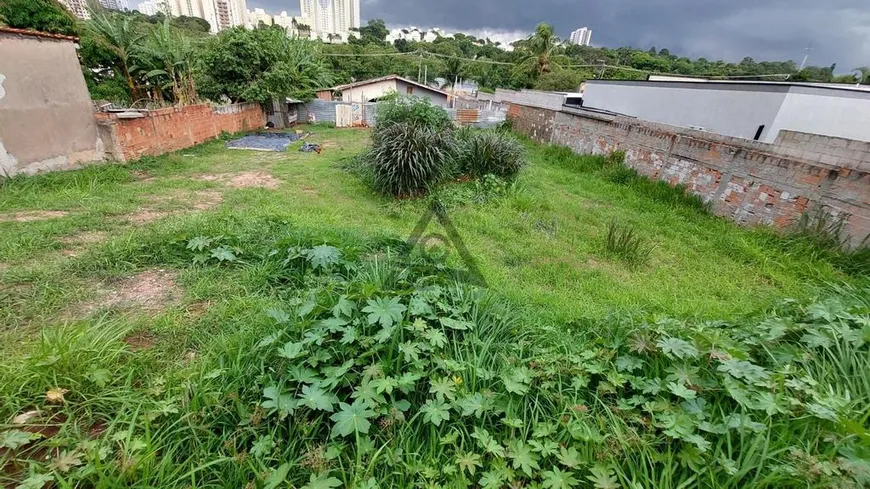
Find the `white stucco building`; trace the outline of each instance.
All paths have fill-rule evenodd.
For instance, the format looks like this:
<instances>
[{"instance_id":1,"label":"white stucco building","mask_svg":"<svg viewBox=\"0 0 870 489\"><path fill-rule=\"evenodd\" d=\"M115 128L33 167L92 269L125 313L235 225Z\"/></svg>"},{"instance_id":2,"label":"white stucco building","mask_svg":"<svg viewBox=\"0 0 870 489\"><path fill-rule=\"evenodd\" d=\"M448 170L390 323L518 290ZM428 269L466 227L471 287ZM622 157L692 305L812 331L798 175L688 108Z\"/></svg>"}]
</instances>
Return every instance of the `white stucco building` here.
<instances>
[{"instance_id":1,"label":"white stucco building","mask_svg":"<svg viewBox=\"0 0 870 489\"><path fill-rule=\"evenodd\" d=\"M703 130L725 135L773 143L782 129L862 141L870 141L870 87L863 86L803 83L761 82L700 80L692 81L638 81L590 80L585 83L584 106L631 116L650 121Z\"/></svg>"}]
</instances>

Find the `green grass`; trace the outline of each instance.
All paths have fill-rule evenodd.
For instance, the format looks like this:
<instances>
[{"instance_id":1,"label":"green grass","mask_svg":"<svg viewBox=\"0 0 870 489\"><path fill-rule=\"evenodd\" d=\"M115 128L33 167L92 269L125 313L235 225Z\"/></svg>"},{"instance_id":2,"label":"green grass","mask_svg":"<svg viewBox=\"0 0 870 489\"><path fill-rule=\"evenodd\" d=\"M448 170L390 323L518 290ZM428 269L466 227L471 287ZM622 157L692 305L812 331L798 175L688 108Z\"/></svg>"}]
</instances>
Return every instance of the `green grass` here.
<instances>
[{"instance_id":1,"label":"green grass","mask_svg":"<svg viewBox=\"0 0 870 489\"><path fill-rule=\"evenodd\" d=\"M227 151L221 141L124 166L110 165L5 181L0 188L0 216L27 211L65 211L63 218L14 223L0 217L0 422L0 432L22 431L11 419L36 407L42 411L30 430L53 429L14 450L0 450L3 484L45 474L61 486L264 487L270 474L283 474L297 488L326 470L343 485L362 487L373 477L385 487L480 484L481 473L524 481L556 480L556 466L586 484L593 476L602 488L612 476L623 487L814 487L858 481L868 424L867 345L859 341L869 305L853 297L867 278L842 272L841 255L821 252L801 240L784 240L771 231L741 229L704 211L704 204L618 168L614 162L526 143L530 163L515 182L454 182L435 192L489 286L487 299L467 287L455 288L437 263L398 260L406 240L428 208L430 198L395 201L377 195L343 166L367 146L368 131L314 128L310 141L324 144L324 153ZM356 361L332 393L348 405L368 363L381 365L386 376L417 372L423 380L405 396L412 406L402 421L379 402L371 436L331 436L332 415L305 408L289 419L262 407L265 388L279 384L297 394L285 374L294 364L276 351L285 342L306 341L303 333L331 315L339 297L351 298L356 307L345 316L367 338L378 333L362 309L378 298L398 298L406 310L384 348L340 346L341 333L308 350L330 356L314 367L322 377L346 360ZM709 403L704 411L710 423L740 412L767 426L763 431L701 432L709 446L668 423L689 423L696 436L700 418L681 419L680 387L647 396L653 411L634 403L641 381L667 377L673 368L694 370L700 378L683 383ZM150 305L106 302L129 277L158 268L174 276L175 299ZM527 471L486 451L473 429L485 429L515 456L533 439L577 449L578 466L561 465L557 456L534 452L539 469ZM493 393L493 405L483 417L461 417L461 408L447 406L451 418L437 426L430 420L446 407L433 406L428 384L449 378L461 396ZM763 367L780 385L741 385L749 399L728 388L710 355L724 352ZM422 349L420 362L405 356L406 346L425 341L413 318L437 325L439 316L476 324L469 332L440 325L449 340L441 353ZM637 264L607 250L607 233L613 221L628 227L653 250ZM234 188L203 176L246 172L281 180L277 188ZM631 343L686 340L697 352L680 357L659 349L634 351ZM341 251L342 261L318 269L307 253L322 244ZM473 476L444 469L468 454L479 455L482 465ZM836 283L848 284L832 293L841 300L781 306L786 297L804 303ZM434 316L408 310L412 298L425 296ZM775 396L775 414L758 413L759 395ZM64 404L46 403L46 391L67 388ZM807 414L807 409L835 411L839 424ZM197 210L198 198L219 192L221 201ZM823 389L781 383L811 376ZM145 332L151 344L134 348L124 342ZM554 422L553 435L533 437L534 428ZM263 311L278 308L291 317L278 323ZM236 258L221 262L209 253L222 247ZM275 333L283 335L274 348L256 346ZM152 222L130 222L145 210L158 214ZM765 339L776 323L785 325L785 336ZM189 249L198 236L212 239L202 250ZM446 265L463 268L457 252L451 251ZM85 232L103 237L93 243L75 240ZM425 234L448 234L435 220ZM428 296L432 284L442 285L442 296ZM507 388L503 378L529 387Z\"/></svg>"}]
</instances>

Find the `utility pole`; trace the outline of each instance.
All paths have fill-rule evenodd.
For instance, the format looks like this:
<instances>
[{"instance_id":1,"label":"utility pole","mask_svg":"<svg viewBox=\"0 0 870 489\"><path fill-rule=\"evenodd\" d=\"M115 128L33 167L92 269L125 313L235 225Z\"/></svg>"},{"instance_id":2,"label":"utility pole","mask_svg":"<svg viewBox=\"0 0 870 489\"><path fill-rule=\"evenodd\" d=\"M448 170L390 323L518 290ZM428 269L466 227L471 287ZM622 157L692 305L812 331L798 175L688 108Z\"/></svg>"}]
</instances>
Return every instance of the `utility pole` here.
<instances>
[{"instance_id":1,"label":"utility pole","mask_svg":"<svg viewBox=\"0 0 870 489\"><path fill-rule=\"evenodd\" d=\"M606 61L604 60L599 60L597 61L601 63L601 71L599 75L599 79L603 79L603 75L604 75L606 67Z\"/></svg>"},{"instance_id":2,"label":"utility pole","mask_svg":"<svg viewBox=\"0 0 870 489\"><path fill-rule=\"evenodd\" d=\"M420 58L418 70L418 74L417 81L419 82L422 78L422 77L423 56L422 51L419 51L420 55Z\"/></svg>"}]
</instances>

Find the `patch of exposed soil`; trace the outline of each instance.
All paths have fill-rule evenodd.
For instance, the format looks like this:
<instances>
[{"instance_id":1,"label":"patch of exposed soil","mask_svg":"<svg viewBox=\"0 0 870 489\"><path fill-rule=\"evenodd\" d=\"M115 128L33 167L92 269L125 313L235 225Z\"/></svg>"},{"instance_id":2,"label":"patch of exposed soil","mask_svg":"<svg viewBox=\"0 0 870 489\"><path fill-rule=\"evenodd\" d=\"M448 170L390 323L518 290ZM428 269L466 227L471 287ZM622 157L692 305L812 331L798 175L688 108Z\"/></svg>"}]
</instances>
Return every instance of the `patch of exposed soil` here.
<instances>
[{"instance_id":1,"label":"patch of exposed soil","mask_svg":"<svg viewBox=\"0 0 870 489\"><path fill-rule=\"evenodd\" d=\"M101 309L111 308L126 309L137 309L150 313L159 312L175 304L180 300L182 293L176 282L176 272L168 270L155 269L145 271L129 277L107 284L96 284L92 287L96 291L92 299L77 305L62 316L69 318L78 318L85 317Z\"/></svg>"},{"instance_id":2,"label":"patch of exposed soil","mask_svg":"<svg viewBox=\"0 0 870 489\"><path fill-rule=\"evenodd\" d=\"M76 246L96 244L104 242L108 239L108 234L101 231L87 231L63 237L59 239L63 244Z\"/></svg>"},{"instance_id":3,"label":"patch of exposed soil","mask_svg":"<svg viewBox=\"0 0 870 489\"><path fill-rule=\"evenodd\" d=\"M211 190L201 190L203 191L198 191L193 194L192 204L192 208L196 210L206 210L219 206L223 201L223 196L220 192Z\"/></svg>"},{"instance_id":4,"label":"patch of exposed soil","mask_svg":"<svg viewBox=\"0 0 870 489\"><path fill-rule=\"evenodd\" d=\"M64 211L23 211L19 212L6 214L0 214L0 222L29 222L38 221L61 218L69 214L68 212Z\"/></svg>"},{"instance_id":5,"label":"patch of exposed soil","mask_svg":"<svg viewBox=\"0 0 870 489\"><path fill-rule=\"evenodd\" d=\"M128 220L135 225L140 225L149 223L161 219L170 215L170 212L164 211L156 211L149 209L144 209L128 216Z\"/></svg>"},{"instance_id":6,"label":"patch of exposed soil","mask_svg":"<svg viewBox=\"0 0 870 489\"><path fill-rule=\"evenodd\" d=\"M167 306L176 303L180 297L180 290L176 282L176 272L164 270L149 270L122 280L115 285L103 301L103 306L114 307L135 306L147 311L158 311L163 309Z\"/></svg>"},{"instance_id":7,"label":"patch of exposed soil","mask_svg":"<svg viewBox=\"0 0 870 489\"><path fill-rule=\"evenodd\" d=\"M58 240L65 245L65 249L61 250L61 254L66 257L77 257L91 245L102 243L108 239L107 233L100 231L87 231L73 235L65 236Z\"/></svg>"},{"instance_id":8,"label":"patch of exposed soil","mask_svg":"<svg viewBox=\"0 0 870 489\"><path fill-rule=\"evenodd\" d=\"M143 351L152 348L157 342L157 337L151 331L142 331L126 337L123 341L129 346L131 351Z\"/></svg>"},{"instance_id":9,"label":"patch of exposed soil","mask_svg":"<svg viewBox=\"0 0 870 489\"><path fill-rule=\"evenodd\" d=\"M205 211L218 206L223 202L223 196L219 191L211 190L201 190L193 192L180 191L168 195L154 196L149 198L150 203L136 212L127 216L128 220L135 225L146 224L163 218L181 211L159 210L159 207L178 205L186 206L187 210Z\"/></svg>"},{"instance_id":10,"label":"patch of exposed soil","mask_svg":"<svg viewBox=\"0 0 870 489\"><path fill-rule=\"evenodd\" d=\"M205 181L218 182L232 188L259 188L276 189L281 185L282 181L271 176L268 172L260 170L240 173L206 174L199 176L198 179Z\"/></svg>"}]
</instances>

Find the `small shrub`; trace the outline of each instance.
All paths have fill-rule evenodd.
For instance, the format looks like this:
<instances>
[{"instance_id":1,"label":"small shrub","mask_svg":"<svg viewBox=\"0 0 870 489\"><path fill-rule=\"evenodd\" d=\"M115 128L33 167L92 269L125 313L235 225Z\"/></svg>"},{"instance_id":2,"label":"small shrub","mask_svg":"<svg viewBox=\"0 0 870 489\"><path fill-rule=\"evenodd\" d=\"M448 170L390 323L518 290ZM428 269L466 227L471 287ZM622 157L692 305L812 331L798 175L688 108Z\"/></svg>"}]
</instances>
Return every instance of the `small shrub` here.
<instances>
[{"instance_id":1,"label":"small shrub","mask_svg":"<svg viewBox=\"0 0 870 489\"><path fill-rule=\"evenodd\" d=\"M624 165L626 157L626 152L622 150L615 150L610 153L606 158L606 163L609 165Z\"/></svg>"},{"instance_id":2,"label":"small shrub","mask_svg":"<svg viewBox=\"0 0 870 489\"><path fill-rule=\"evenodd\" d=\"M423 195L434 185L440 182L449 175L452 157L451 150L452 141L449 133L429 129L418 125L406 123L397 123L382 129L379 137L375 139L374 145L365 155L367 173L374 188L381 193L397 197L409 197Z\"/></svg>"},{"instance_id":3,"label":"small shrub","mask_svg":"<svg viewBox=\"0 0 870 489\"><path fill-rule=\"evenodd\" d=\"M441 131L453 128L453 123L449 115L443 108L433 105L430 100L424 98L394 94L379 102L375 119L376 124L374 137L379 136L379 132L394 124L410 124L434 131Z\"/></svg>"},{"instance_id":4,"label":"small shrub","mask_svg":"<svg viewBox=\"0 0 870 489\"><path fill-rule=\"evenodd\" d=\"M616 256L623 260L633 267L640 265L648 261L654 246L648 244L644 238L638 234L636 230L631 226L624 226L613 220L609 225L604 245L607 252Z\"/></svg>"},{"instance_id":5,"label":"small shrub","mask_svg":"<svg viewBox=\"0 0 870 489\"><path fill-rule=\"evenodd\" d=\"M487 175L493 175L503 178L513 178L526 164L524 148L517 140L505 133L488 131L472 134L461 140L457 148L457 168L460 172L479 177Z\"/></svg>"}]
</instances>

